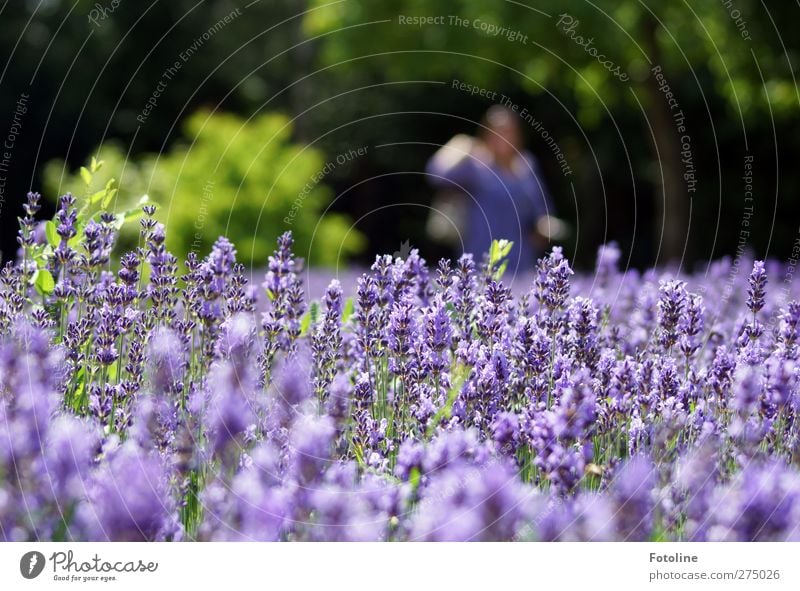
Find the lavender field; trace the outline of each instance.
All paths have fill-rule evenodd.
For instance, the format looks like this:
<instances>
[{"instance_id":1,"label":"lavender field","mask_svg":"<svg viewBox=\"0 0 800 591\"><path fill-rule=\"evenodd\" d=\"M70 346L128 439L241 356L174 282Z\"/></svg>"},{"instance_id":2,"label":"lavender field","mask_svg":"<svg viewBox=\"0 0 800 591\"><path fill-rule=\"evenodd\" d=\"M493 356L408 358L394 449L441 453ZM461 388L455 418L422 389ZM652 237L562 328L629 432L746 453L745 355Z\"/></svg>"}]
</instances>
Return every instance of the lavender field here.
<instances>
[{"instance_id":1,"label":"lavender field","mask_svg":"<svg viewBox=\"0 0 800 591\"><path fill-rule=\"evenodd\" d=\"M61 197L54 221L38 222L39 195L30 193L19 233L20 259L3 267L0 305L0 539L9 540L495 541L800 540L800 398L797 361L800 309L789 266L742 259L717 261L693 276L664 271L626 271L614 244L599 249L595 272L575 275L559 247L551 249L528 284L510 289L502 262L508 245L496 241L488 255L427 264L414 250L404 259L382 256L359 278L352 299L332 280L320 302L306 300L306 274L292 253L292 235L281 236L262 283L250 283L231 243L222 237L204 260L191 255L183 266L165 249L165 228L153 219L154 207L143 207L140 247L118 258L111 252L124 216L79 211L71 195Z\"/></svg>"}]
</instances>

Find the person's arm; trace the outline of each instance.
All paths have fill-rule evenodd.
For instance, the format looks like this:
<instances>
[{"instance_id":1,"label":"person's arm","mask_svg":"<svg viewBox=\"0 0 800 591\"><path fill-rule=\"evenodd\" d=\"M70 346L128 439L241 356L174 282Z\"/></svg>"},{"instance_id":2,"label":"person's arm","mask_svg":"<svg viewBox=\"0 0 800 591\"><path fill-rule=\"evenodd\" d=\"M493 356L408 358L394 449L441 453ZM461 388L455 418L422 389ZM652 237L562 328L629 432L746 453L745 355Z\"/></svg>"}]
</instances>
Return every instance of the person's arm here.
<instances>
[{"instance_id":1,"label":"person's arm","mask_svg":"<svg viewBox=\"0 0 800 591\"><path fill-rule=\"evenodd\" d=\"M426 172L431 183L436 186L444 186L451 187L455 184L463 187L469 185L473 182L474 170L474 163L471 155L475 147L475 139L464 134L459 134L452 138L448 143L444 145L431 157L426 166Z\"/></svg>"}]
</instances>

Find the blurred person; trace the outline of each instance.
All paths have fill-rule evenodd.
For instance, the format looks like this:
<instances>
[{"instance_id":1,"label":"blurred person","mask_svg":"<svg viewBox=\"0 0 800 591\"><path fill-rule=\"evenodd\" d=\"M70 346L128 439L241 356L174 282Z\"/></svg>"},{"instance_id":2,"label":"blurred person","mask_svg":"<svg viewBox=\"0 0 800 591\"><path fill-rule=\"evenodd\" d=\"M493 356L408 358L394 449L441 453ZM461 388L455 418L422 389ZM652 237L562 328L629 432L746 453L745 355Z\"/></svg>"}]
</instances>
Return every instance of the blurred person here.
<instances>
[{"instance_id":1,"label":"blurred person","mask_svg":"<svg viewBox=\"0 0 800 591\"><path fill-rule=\"evenodd\" d=\"M527 270L533 267L550 239L558 238L564 231L564 223L554 217L554 209L544 186L538 164L532 154L523 148L523 141L517 115L505 106L495 105L485 113L476 138L459 133L432 156L426 167L430 182L441 190L433 204L434 211L428 224L428 231L436 238L443 238L447 234L463 233L463 250L473 254L478 262L494 239L508 239L515 243L508 259L510 269ZM453 192L459 193L460 204L453 203Z\"/></svg>"}]
</instances>

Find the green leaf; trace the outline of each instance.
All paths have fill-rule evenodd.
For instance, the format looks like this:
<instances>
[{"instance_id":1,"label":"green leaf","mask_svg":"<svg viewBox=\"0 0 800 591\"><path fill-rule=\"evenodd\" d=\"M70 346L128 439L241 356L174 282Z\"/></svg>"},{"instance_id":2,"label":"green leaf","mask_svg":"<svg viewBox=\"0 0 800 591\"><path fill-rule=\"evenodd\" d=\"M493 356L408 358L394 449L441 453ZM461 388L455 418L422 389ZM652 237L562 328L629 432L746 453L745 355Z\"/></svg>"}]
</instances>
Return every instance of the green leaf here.
<instances>
[{"instance_id":1,"label":"green leaf","mask_svg":"<svg viewBox=\"0 0 800 591\"><path fill-rule=\"evenodd\" d=\"M31 250L31 256L33 260L37 263L37 268L42 268L46 267L46 260L52 252L52 248L49 244L47 245L35 245Z\"/></svg>"},{"instance_id":2,"label":"green leaf","mask_svg":"<svg viewBox=\"0 0 800 591\"><path fill-rule=\"evenodd\" d=\"M117 189L113 189L107 189L105 197L101 204L102 209L106 210L117 193Z\"/></svg>"},{"instance_id":3,"label":"green leaf","mask_svg":"<svg viewBox=\"0 0 800 591\"><path fill-rule=\"evenodd\" d=\"M76 234L67 243L69 247L74 249L78 246L83 242L84 236L83 231L86 224L79 218L75 225Z\"/></svg>"},{"instance_id":4,"label":"green leaf","mask_svg":"<svg viewBox=\"0 0 800 591\"><path fill-rule=\"evenodd\" d=\"M73 381L74 387L73 397L71 406L75 412L80 412L86 391L86 373L85 366L81 366L76 375Z\"/></svg>"},{"instance_id":5,"label":"green leaf","mask_svg":"<svg viewBox=\"0 0 800 591\"><path fill-rule=\"evenodd\" d=\"M448 314L451 318L451 319L456 320L458 317L458 313L453 303L452 302L448 302L445 304L445 308Z\"/></svg>"},{"instance_id":6,"label":"green leaf","mask_svg":"<svg viewBox=\"0 0 800 591\"><path fill-rule=\"evenodd\" d=\"M450 419L452 415L452 408L462 389L471 371L470 367L456 362L451 369L452 381L445 404L439 410L435 415L430 423L427 433L428 437L432 435L438 425L442 422Z\"/></svg>"},{"instance_id":7,"label":"green leaf","mask_svg":"<svg viewBox=\"0 0 800 591\"><path fill-rule=\"evenodd\" d=\"M48 220L45 224L45 231L46 237L48 242L51 246L56 247L60 244L61 238L57 232L57 226L52 220Z\"/></svg>"},{"instance_id":8,"label":"green leaf","mask_svg":"<svg viewBox=\"0 0 800 591\"><path fill-rule=\"evenodd\" d=\"M342 324L346 324L352 316L354 312L354 299L351 295L351 297L346 298L343 309L341 320Z\"/></svg>"},{"instance_id":9,"label":"green leaf","mask_svg":"<svg viewBox=\"0 0 800 591\"><path fill-rule=\"evenodd\" d=\"M80 167L80 175L83 181L86 185L87 187L91 185L92 179L92 175L90 171L84 167Z\"/></svg>"},{"instance_id":10,"label":"green leaf","mask_svg":"<svg viewBox=\"0 0 800 591\"><path fill-rule=\"evenodd\" d=\"M316 301L312 301L308 310L301 319L300 330L300 335L304 336L308 334L312 326L316 324L319 314L319 303Z\"/></svg>"},{"instance_id":11,"label":"green leaf","mask_svg":"<svg viewBox=\"0 0 800 591\"><path fill-rule=\"evenodd\" d=\"M354 455L357 462L359 466L363 467L365 464L363 457L363 452L361 446L357 444L354 444L353 449Z\"/></svg>"},{"instance_id":12,"label":"green leaf","mask_svg":"<svg viewBox=\"0 0 800 591\"><path fill-rule=\"evenodd\" d=\"M55 282L50 272L46 269L40 269L35 273L34 285L37 292L42 296L46 296L52 293L55 287Z\"/></svg>"},{"instance_id":13,"label":"green leaf","mask_svg":"<svg viewBox=\"0 0 800 591\"><path fill-rule=\"evenodd\" d=\"M148 195L144 195L138 200L137 205L120 213L116 214L114 226L118 230L122 228L124 224L142 216L143 214L141 207L148 203L156 204L151 201ZM115 193L118 189L114 189Z\"/></svg>"},{"instance_id":14,"label":"green leaf","mask_svg":"<svg viewBox=\"0 0 800 591\"><path fill-rule=\"evenodd\" d=\"M116 214L115 219L114 225L117 230L121 229L124 224L138 218L142 216L143 213L140 207L135 207Z\"/></svg>"},{"instance_id":15,"label":"green leaf","mask_svg":"<svg viewBox=\"0 0 800 591\"><path fill-rule=\"evenodd\" d=\"M94 173L101 169L104 163L103 159L98 161L94 156L91 159L90 165L90 169L92 173Z\"/></svg>"},{"instance_id":16,"label":"green leaf","mask_svg":"<svg viewBox=\"0 0 800 591\"><path fill-rule=\"evenodd\" d=\"M421 474L419 468L415 467L410 470L409 476L409 481L411 485L413 490L415 490L418 488L421 481Z\"/></svg>"},{"instance_id":17,"label":"green leaf","mask_svg":"<svg viewBox=\"0 0 800 591\"><path fill-rule=\"evenodd\" d=\"M116 381L117 375L117 364L113 363L107 367L106 372L106 379L110 382Z\"/></svg>"},{"instance_id":18,"label":"green leaf","mask_svg":"<svg viewBox=\"0 0 800 591\"><path fill-rule=\"evenodd\" d=\"M507 267L508 261L503 261L501 265L499 266L495 272L493 277L495 281L499 281L503 276L505 272Z\"/></svg>"},{"instance_id":19,"label":"green leaf","mask_svg":"<svg viewBox=\"0 0 800 591\"><path fill-rule=\"evenodd\" d=\"M489 252L489 270L493 279L499 281L505 272L507 266L507 262L503 262L505 258L509 255L513 246L513 242L503 239L499 240L493 240Z\"/></svg>"},{"instance_id":20,"label":"green leaf","mask_svg":"<svg viewBox=\"0 0 800 591\"><path fill-rule=\"evenodd\" d=\"M116 179L112 178L106 183L105 190L105 196L101 204L102 209L107 209L112 200L117 193L117 189L113 187Z\"/></svg>"},{"instance_id":21,"label":"green leaf","mask_svg":"<svg viewBox=\"0 0 800 591\"><path fill-rule=\"evenodd\" d=\"M105 189L92 193L88 198L88 203L93 205L99 202L103 199L107 192Z\"/></svg>"},{"instance_id":22,"label":"green leaf","mask_svg":"<svg viewBox=\"0 0 800 591\"><path fill-rule=\"evenodd\" d=\"M508 256L513 246L513 242L503 239L499 240L493 240L490 249L490 264L493 266L498 263L503 259Z\"/></svg>"},{"instance_id":23,"label":"green leaf","mask_svg":"<svg viewBox=\"0 0 800 591\"><path fill-rule=\"evenodd\" d=\"M96 192L89 196L88 201L89 204L93 205L100 202L102 209L106 209L113 198L117 194L117 189L113 188L114 179L110 179L106 185L102 190Z\"/></svg>"},{"instance_id":24,"label":"green leaf","mask_svg":"<svg viewBox=\"0 0 800 591\"><path fill-rule=\"evenodd\" d=\"M308 333L311 323L310 312L306 312L301 318L300 327L300 337L304 336Z\"/></svg>"}]
</instances>

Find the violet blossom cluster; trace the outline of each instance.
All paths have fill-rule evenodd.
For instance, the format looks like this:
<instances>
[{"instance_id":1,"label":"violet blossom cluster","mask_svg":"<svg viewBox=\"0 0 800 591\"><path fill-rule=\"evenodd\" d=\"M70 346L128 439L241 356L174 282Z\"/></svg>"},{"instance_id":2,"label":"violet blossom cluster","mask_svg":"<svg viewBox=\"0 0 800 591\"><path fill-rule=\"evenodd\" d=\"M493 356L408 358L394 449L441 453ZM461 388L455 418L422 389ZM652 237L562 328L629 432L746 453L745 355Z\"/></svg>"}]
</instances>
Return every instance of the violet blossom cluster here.
<instances>
[{"instance_id":1,"label":"violet blossom cluster","mask_svg":"<svg viewBox=\"0 0 800 591\"><path fill-rule=\"evenodd\" d=\"M73 196L61 197L54 222L55 244L42 249L36 221L40 196L31 193L20 223L20 255L0 272L0 540L50 540L501 541L800 540L800 412L797 289L769 289L782 270L779 264L755 260L749 277L732 276L733 262L723 259L697 275L619 269L620 251L612 244L600 248L595 274L575 274L560 247L542 258L530 283L513 285L469 255L430 268L415 250L404 259L382 256L357 281L352 298L337 280L330 282L321 302L308 301L290 233L281 236L262 285L250 283L230 241L221 237L205 259L192 254L182 267L166 247L166 231L149 205L143 211L140 247L116 258L114 216L81 222ZM55 281L51 291L37 294L35 277L45 269Z\"/></svg>"}]
</instances>

